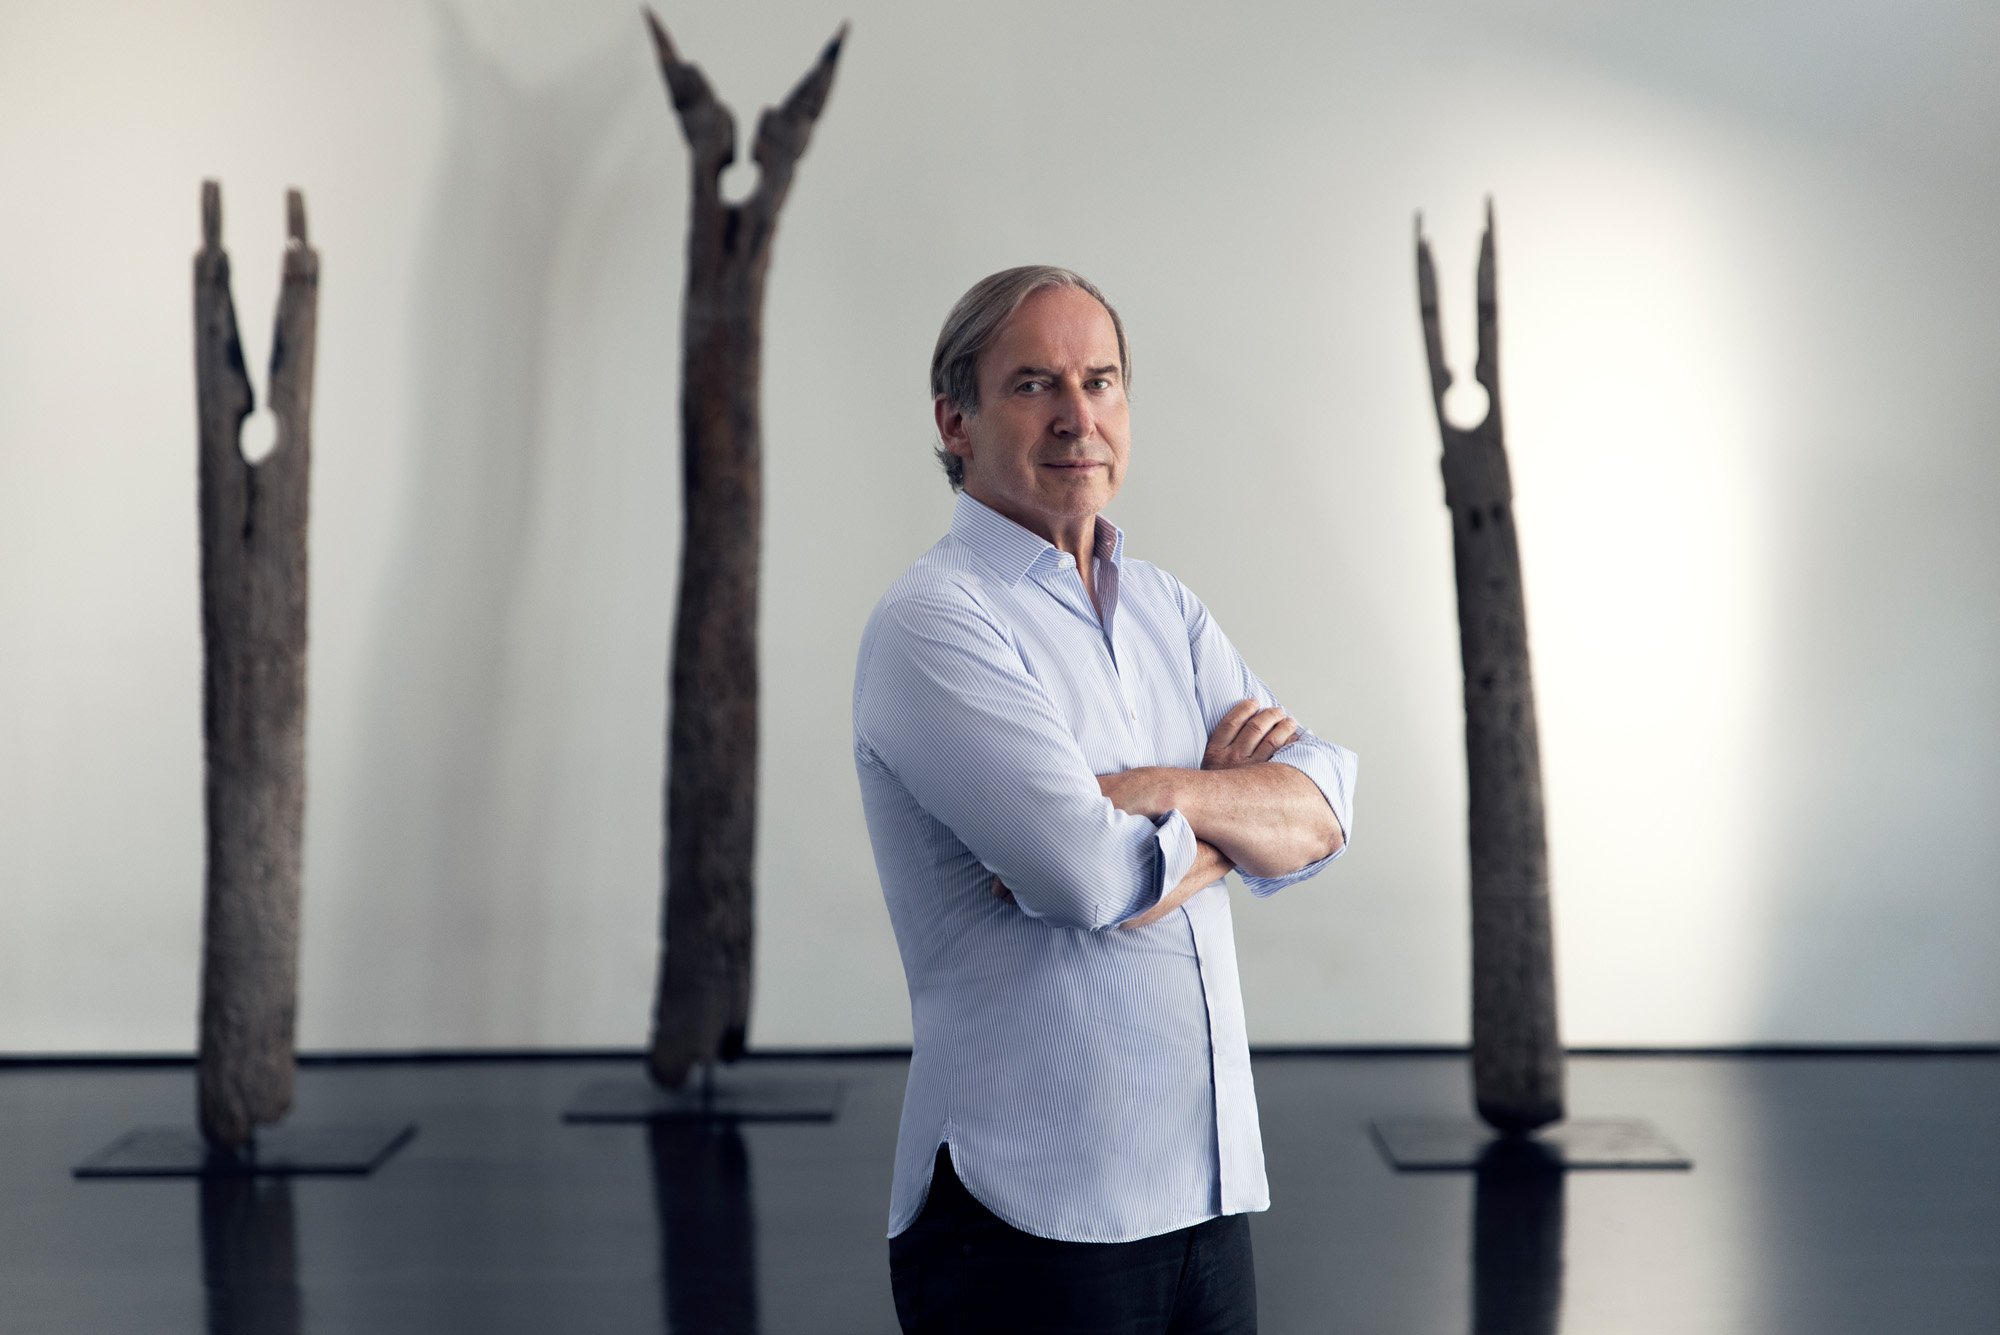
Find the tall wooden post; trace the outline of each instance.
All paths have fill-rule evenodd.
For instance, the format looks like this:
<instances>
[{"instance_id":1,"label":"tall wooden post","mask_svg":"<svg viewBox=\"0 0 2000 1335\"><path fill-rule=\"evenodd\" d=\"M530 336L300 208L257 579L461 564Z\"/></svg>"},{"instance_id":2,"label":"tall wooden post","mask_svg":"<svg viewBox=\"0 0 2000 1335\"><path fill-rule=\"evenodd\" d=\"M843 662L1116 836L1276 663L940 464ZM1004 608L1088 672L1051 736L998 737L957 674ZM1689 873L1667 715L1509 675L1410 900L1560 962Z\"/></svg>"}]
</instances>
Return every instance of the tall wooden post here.
<instances>
[{"instance_id":1,"label":"tall wooden post","mask_svg":"<svg viewBox=\"0 0 2000 1335\"><path fill-rule=\"evenodd\" d=\"M222 248L220 187L207 181L202 192L203 246L195 258L194 288L203 633L207 847L197 1084L200 1127L210 1144L233 1151L249 1143L255 1127L281 1118L292 1104L304 783L308 493L318 257L308 244L302 196L287 192L288 236L272 351L270 390L278 436L272 453L254 464L241 454L240 425L255 405L235 322L228 257Z\"/></svg>"},{"instance_id":2,"label":"tall wooden post","mask_svg":"<svg viewBox=\"0 0 2000 1335\"><path fill-rule=\"evenodd\" d=\"M763 293L777 217L830 88L846 27L836 34L781 106L762 112L752 153L760 174L755 191L740 204L722 200L720 174L735 158L735 120L696 66L681 59L664 27L649 10L646 16L673 106L692 155L681 413L684 519L678 608L672 652L662 953L648 1065L655 1081L678 1087L695 1064L732 1060L743 1052L750 1000L758 690L756 631L761 512L759 384Z\"/></svg>"},{"instance_id":3,"label":"tall wooden post","mask_svg":"<svg viewBox=\"0 0 2000 1335\"><path fill-rule=\"evenodd\" d=\"M1452 516L1466 720L1472 920L1472 1057L1475 1099L1480 1116L1501 1132L1525 1133L1564 1116L1564 1058L1557 1026L1547 858L1538 740L1519 552L1511 509L1511 481L1502 430L1492 212L1489 200L1478 270L1478 353L1475 375L1489 397L1486 418L1474 428L1460 429L1447 419L1443 400L1452 380L1444 359L1432 258L1418 219L1416 243L1420 308L1443 451L1446 502Z\"/></svg>"}]
</instances>

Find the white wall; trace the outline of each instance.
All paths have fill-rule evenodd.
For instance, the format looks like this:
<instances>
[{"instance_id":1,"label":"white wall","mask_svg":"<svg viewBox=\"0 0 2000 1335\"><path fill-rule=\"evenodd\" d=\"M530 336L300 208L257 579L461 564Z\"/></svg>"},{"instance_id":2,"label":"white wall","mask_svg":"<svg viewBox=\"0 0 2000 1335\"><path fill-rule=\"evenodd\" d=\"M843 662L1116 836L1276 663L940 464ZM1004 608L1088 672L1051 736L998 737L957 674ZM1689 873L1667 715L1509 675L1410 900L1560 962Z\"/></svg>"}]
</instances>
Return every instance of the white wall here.
<instances>
[{"instance_id":1,"label":"white wall","mask_svg":"<svg viewBox=\"0 0 2000 1335\"><path fill-rule=\"evenodd\" d=\"M1999 261L1989 225L2000 203L2000 20L1986 3L1338 4L953 6L795 0L672 7L663 17L749 128L845 16L854 27L834 92L781 223L766 318L767 516L756 1044L905 1043L907 1006L851 777L847 707L858 628L883 586L945 526L950 496L930 465L924 368L938 320L970 281L1005 264L1054 260L1090 273L1121 306L1135 340L1135 464L1114 513L1132 544L1196 588L1296 713L1363 756L1354 849L1332 874L1237 914L1253 1037L1262 1042L1460 1042L1467 1031L1463 790L1450 542L1414 310L1410 222L1421 207L1438 251L1452 356L1469 368L1472 270L1482 195L1497 197L1506 403L1541 704L1566 1035L1579 1044L2000 1039L1995 799L2000 793ZM0 1051L187 1049L192 1045L202 848L190 280L202 178L221 179L240 316L262 390L287 184L304 188L324 267L314 483L310 759L301 1045L344 1048L641 1043L654 971L666 650L679 538L675 411L686 157L629 0L140 4L7 0L0 16L0 858Z\"/></svg>"}]
</instances>

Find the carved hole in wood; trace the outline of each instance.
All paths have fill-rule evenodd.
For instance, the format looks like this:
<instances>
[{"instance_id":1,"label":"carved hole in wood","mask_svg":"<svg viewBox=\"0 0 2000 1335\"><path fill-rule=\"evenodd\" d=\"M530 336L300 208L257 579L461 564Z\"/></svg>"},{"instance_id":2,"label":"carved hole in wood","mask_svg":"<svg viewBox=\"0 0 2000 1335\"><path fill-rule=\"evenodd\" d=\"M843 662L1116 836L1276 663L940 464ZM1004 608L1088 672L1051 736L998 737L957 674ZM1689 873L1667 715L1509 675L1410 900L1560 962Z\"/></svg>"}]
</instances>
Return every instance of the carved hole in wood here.
<instances>
[{"instance_id":1,"label":"carved hole in wood","mask_svg":"<svg viewBox=\"0 0 2000 1335\"><path fill-rule=\"evenodd\" d=\"M725 203L735 205L745 202L754 192L758 183L760 169L754 161L739 159L724 168L720 174L718 187Z\"/></svg>"},{"instance_id":2,"label":"carved hole in wood","mask_svg":"<svg viewBox=\"0 0 2000 1335\"><path fill-rule=\"evenodd\" d=\"M1443 407L1446 420L1455 428L1462 431L1473 431L1483 424L1488 412L1489 396L1484 386L1470 377L1456 377L1443 396Z\"/></svg>"},{"instance_id":3,"label":"carved hole in wood","mask_svg":"<svg viewBox=\"0 0 2000 1335\"><path fill-rule=\"evenodd\" d=\"M274 451L277 442L278 426L275 414L267 410L257 410L243 420L239 435L239 448L245 460L252 465L260 463Z\"/></svg>"}]
</instances>

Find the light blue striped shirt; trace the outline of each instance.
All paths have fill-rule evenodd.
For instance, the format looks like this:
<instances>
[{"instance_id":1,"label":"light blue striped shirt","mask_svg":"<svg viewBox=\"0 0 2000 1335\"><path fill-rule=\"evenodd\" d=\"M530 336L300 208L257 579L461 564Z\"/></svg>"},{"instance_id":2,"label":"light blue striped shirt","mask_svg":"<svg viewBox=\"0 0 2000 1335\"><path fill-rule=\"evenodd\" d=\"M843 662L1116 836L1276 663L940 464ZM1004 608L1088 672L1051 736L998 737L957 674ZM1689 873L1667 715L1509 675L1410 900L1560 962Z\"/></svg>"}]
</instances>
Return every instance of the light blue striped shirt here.
<instances>
[{"instance_id":1,"label":"light blue striped shirt","mask_svg":"<svg viewBox=\"0 0 2000 1335\"><path fill-rule=\"evenodd\" d=\"M1068 554L963 494L950 531L883 596L862 636L854 699L855 756L873 848L912 998L914 1043L894 1169L889 1236L903 1232L923 1209L937 1146L949 1142L954 1167L972 1195L1010 1224L1041 1237L1106 1243L1156 1235L1219 1215L1266 1209L1268 1198L1227 892L1219 881L1145 929L1107 930L1158 901L1193 865L1195 834L1178 811L1158 821L1121 812L1101 794L1094 776L1150 765L1199 768L1210 729L1241 698L1274 701L1197 599L1166 571L1122 555L1123 533L1100 517L1094 555L1101 621ZM1304 731L1273 758L1311 776L1349 832L1356 757ZM1328 858L1281 878L1242 877L1260 897L1321 870ZM990 893L996 873L1015 896L1011 904Z\"/></svg>"}]
</instances>

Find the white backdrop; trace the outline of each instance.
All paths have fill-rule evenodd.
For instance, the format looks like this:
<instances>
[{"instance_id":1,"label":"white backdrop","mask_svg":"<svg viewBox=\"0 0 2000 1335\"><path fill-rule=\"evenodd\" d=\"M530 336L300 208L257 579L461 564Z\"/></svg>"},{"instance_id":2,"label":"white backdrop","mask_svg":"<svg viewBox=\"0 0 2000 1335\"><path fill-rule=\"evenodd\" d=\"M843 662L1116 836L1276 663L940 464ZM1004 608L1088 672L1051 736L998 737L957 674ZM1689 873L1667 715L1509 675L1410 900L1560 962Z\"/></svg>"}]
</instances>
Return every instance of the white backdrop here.
<instances>
[{"instance_id":1,"label":"white backdrop","mask_svg":"<svg viewBox=\"0 0 2000 1335\"><path fill-rule=\"evenodd\" d=\"M1016 262L1069 263L1117 301L1133 335L1135 451L1115 517L1131 545L1196 588L1295 713L1363 757L1353 850L1330 874L1237 914L1253 1040L1454 1043L1467 1034L1463 785L1450 546L1414 306L1411 219L1422 208L1439 257L1451 356L1470 371L1473 264L1482 196L1498 201L1505 398L1543 729L1566 1037L1586 1045L2000 1039L1997 798L2000 794L2000 312L2000 16L1985 2L1541 3L964 6L794 1L673 6L662 16L749 129L845 16L854 30L780 227L766 316L767 510L755 1045L907 1043L907 1003L860 816L847 730L854 647L874 599L947 522L951 497L928 458L927 353L944 310L974 278ZM287 184L303 187L324 266L316 432L302 1046L321 1049L640 1044L655 964L667 640L678 552L677 349L687 158L629 0L141 4L0 6L0 1052L183 1050L193 1045L202 841L190 282L201 179L220 179L247 354L263 391Z\"/></svg>"}]
</instances>

